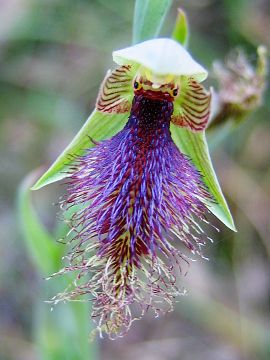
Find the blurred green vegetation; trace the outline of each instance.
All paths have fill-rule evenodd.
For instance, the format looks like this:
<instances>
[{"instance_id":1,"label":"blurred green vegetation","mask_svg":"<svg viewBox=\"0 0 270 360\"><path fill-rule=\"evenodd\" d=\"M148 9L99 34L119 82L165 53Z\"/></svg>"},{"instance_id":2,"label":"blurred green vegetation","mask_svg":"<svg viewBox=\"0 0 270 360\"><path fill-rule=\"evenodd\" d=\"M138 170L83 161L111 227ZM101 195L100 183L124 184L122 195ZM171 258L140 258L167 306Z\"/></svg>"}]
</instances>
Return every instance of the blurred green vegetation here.
<instances>
[{"instance_id":1,"label":"blurred green vegetation","mask_svg":"<svg viewBox=\"0 0 270 360\"><path fill-rule=\"evenodd\" d=\"M19 220L15 208L17 189L23 178L28 175L21 186L26 190L36 175L30 172L42 164L49 165L69 142L92 110L100 83L107 69L112 66L111 51L132 43L133 0L41 0L1 0L0 5L0 167L0 234L0 360L45 359L44 354L52 349L55 355L46 359L75 359L94 358L97 345L87 343L91 325L87 308L84 304L58 305L51 313L50 305L43 302L65 286L53 279L48 282L43 279L55 270L48 258L44 258L41 267L43 273L37 272L22 236L27 214L35 210L43 225L35 221L27 236L32 240L32 232L37 234L40 244L48 244L53 257L57 258L66 251L65 246L55 242L63 231L56 218L58 209L55 205L64 186L56 184L33 194L33 205L25 197ZM191 360L195 359L266 360L270 358L270 284L269 280L270 232L270 177L269 164L270 142L270 95L266 93L264 104L232 133L225 137L212 154L225 194L230 203L239 232L235 234L216 223L221 229L220 234L213 232L214 244L209 244L204 252L211 260L193 263L186 278L180 279L189 290L189 295L180 299L175 312L158 320L150 316L135 324L127 336L117 342L101 341L99 357L106 360L142 359ZM262 43L269 47L270 20L268 0L179 1L175 0L161 32L164 36L171 33L178 5L186 10L191 30L190 49L196 59L210 69L213 59L222 59L235 46L242 46L254 62L257 45ZM49 349L42 349L45 343Z\"/></svg>"}]
</instances>

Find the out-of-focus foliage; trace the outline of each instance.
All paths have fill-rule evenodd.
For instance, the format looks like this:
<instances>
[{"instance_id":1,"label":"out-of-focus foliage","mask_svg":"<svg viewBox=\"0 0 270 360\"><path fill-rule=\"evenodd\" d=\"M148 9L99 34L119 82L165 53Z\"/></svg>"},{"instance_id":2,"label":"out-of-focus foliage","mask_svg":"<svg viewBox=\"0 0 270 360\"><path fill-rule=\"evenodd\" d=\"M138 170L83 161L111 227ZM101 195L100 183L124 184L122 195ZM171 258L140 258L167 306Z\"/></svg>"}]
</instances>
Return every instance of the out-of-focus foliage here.
<instances>
[{"instance_id":1,"label":"out-of-focus foliage","mask_svg":"<svg viewBox=\"0 0 270 360\"><path fill-rule=\"evenodd\" d=\"M88 344L89 328L89 304L85 303L73 303L58 310L53 313L49 311L49 305L44 303L44 286L40 291L40 295L35 301L35 309L33 319L34 334L33 339L35 342L40 359L49 360L56 360L64 358L68 360L79 359L84 359L93 360L97 358L96 346L94 343ZM64 254L64 247L55 241L56 236L60 237L60 233L64 237L68 230L67 226L63 223L54 236L49 233L41 223L32 204L31 190L30 189L36 179L38 171L32 171L24 180L20 185L18 192L18 210L21 233L26 242L26 247L30 258L35 266L38 273L44 276L58 271L61 266L61 259ZM68 285L63 283L62 279L58 279L54 287L56 293L58 291L57 286L63 287Z\"/></svg>"},{"instance_id":2,"label":"out-of-focus foliage","mask_svg":"<svg viewBox=\"0 0 270 360\"><path fill-rule=\"evenodd\" d=\"M65 0L38 1L34 0L3 0L0 4L0 146L1 153L0 180L0 250L1 254L0 271L0 358L6 360L39 360L37 339L43 338L36 333L45 319L56 327L44 343L56 346L63 331L57 324L66 319L66 350L71 343L85 354L89 350L87 342L77 343L70 327L72 314L65 305L59 305L50 313L50 305L41 303L58 290L54 289L55 280L46 283L33 266L24 244L14 206L16 189L22 178L41 163L50 164L72 138L93 108L100 83L111 61L111 50L130 45L134 2L130 0L81 0L77 1ZM179 280L189 289L189 295L180 299L178 311L157 321L150 318L136 324L126 338L117 342L103 341L100 352L102 359L196 359L265 360L270 358L269 300L270 296L269 273L270 245L269 241L270 187L269 157L270 147L270 98L267 92L263 106L220 142L213 155L222 186L231 205L239 232L236 235L222 227L220 235L213 231L214 244L207 245L205 253L211 260L193 263L187 277ZM184 7L191 25L190 50L209 69L214 59L223 60L225 55L235 46L242 46L252 62L258 45L262 43L269 47L269 1L263 0L181 1L175 0L161 34L171 34L178 6ZM58 233L54 238L60 238L62 230L57 228L56 214L59 209L51 204L58 201L61 185L54 185L34 194L34 204L38 203L38 214L48 231ZM82 342L89 329L82 329L82 334L76 334ZM76 316L78 325L87 323ZM69 359L67 349L64 359ZM87 310L80 316L87 317Z\"/></svg>"},{"instance_id":3,"label":"out-of-focus foliage","mask_svg":"<svg viewBox=\"0 0 270 360\"><path fill-rule=\"evenodd\" d=\"M133 43L137 44L136 43L154 38L158 36L162 27L165 18L172 3L172 0L137 0L135 6L134 12L133 31Z\"/></svg>"},{"instance_id":4,"label":"out-of-focus foliage","mask_svg":"<svg viewBox=\"0 0 270 360\"><path fill-rule=\"evenodd\" d=\"M27 250L33 261L36 268L45 276L47 274L51 274L57 271L60 266L60 261L63 250L63 248L56 243L53 237L40 222L31 201L31 191L30 189L35 178L35 172L31 172L21 184L18 191L18 209L19 219L21 226L22 234L26 242Z\"/></svg>"},{"instance_id":5,"label":"out-of-focus foliage","mask_svg":"<svg viewBox=\"0 0 270 360\"><path fill-rule=\"evenodd\" d=\"M187 16L185 12L181 9L180 8L177 10L177 14L175 23L172 34L171 35L172 38L177 41L185 47L187 47L189 39L189 28Z\"/></svg>"}]
</instances>

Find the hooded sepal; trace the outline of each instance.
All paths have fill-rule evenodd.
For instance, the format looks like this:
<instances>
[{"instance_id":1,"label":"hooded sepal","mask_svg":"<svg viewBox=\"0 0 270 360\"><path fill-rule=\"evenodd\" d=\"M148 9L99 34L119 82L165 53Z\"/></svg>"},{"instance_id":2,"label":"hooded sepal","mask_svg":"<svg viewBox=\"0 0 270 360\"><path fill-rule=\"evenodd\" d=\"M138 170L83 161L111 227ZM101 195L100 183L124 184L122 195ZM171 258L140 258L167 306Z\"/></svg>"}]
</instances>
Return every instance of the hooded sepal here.
<instances>
[{"instance_id":1,"label":"hooded sepal","mask_svg":"<svg viewBox=\"0 0 270 360\"><path fill-rule=\"evenodd\" d=\"M189 77L191 76L199 82L205 80L208 74L207 70L194 60L190 54L183 46L173 39L164 38L150 40L119 50L113 52L113 60L119 65L124 65L128 64L140 66L147 69L148 73L158 76L171 75L173 78L179 76L185 76Z\"/></svg>"}]
</instances>

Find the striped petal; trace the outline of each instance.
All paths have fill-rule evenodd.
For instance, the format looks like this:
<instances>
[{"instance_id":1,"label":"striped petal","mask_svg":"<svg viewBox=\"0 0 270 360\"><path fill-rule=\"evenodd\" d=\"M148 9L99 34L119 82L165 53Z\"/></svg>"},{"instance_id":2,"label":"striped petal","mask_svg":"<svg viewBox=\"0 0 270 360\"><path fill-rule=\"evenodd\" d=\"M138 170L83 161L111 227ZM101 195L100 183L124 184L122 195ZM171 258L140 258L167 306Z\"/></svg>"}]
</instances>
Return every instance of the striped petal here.
<instances>
[{"instance_id":1,"label":"striped petal","mask_svg":"<svg viewBox=\"0 0 270 360\"><path fill-rule=\"evenodd\" d=\"M109 71L102 84L98 96L96 104L96 110L107 113L128 113L130 110L133 96L132 87L132 81L135 75L135 67L130 65L124 65L112 71Z\"/></svg>"},{"instance_id":2,"label":"striped petal","mask_svg":"<svg viewBox=\"0 0 270 360\"><path fill-rule=\"evenodd\" d=\"M186 127L194 131L201 131L205 129L207 125L210 113L211 93L207 92L204 87L191 77L182 77L180 83L180 90L179 97L175 100L174 107L174 112L172 118L172 122L176 125L180 127Z\"/></svg>"}]
</instances>

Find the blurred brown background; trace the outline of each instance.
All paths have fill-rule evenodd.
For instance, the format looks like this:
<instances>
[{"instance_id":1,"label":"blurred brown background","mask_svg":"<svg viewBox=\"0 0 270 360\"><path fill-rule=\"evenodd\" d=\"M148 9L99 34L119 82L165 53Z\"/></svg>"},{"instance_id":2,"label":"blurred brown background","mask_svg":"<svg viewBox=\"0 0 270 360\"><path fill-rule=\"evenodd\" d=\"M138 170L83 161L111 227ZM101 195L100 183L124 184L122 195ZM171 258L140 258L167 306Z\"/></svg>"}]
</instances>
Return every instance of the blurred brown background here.
<instances>
[{"instance_id":1,"label":"blurred brown background","mask_svg":"<svg viewBox=\"0 0 270 360\"><path fill-rule=\"evenodd\" d=\"M31 262L22 237L15 205L18 185L30 171L42 165L46 166L51 163L77 132L93 108L99 85L107 69L112 66L111 51L130 44L134 0L0 0L0 255L0 360L36 360L40 358L34 338L34 306L41 288L50 293L50 283L44 281ZM106 340L100 343L99 357L105 360L205 360L270 360L270 276L269 266L270 246L270 171L269 166L270 144L270 95L266 93L264 104L214 149L213 158L222 186L234 215L238 233L234 233L216 223L221 230L220 234L214 233L215 242L207 246L205 253L210 261L199 260L191 266L188 276L181 280L190 292L177 303L175 312L157 320L150 315L135 323L126 337L114 342ZM190 50L196 59L210 69L213 59L222 59L235 45L246 49L250 60L255 62L256 46L260 44L270 45L270 3L266 0L193 0L175 1L161 33L170 35L178 5L187 11L191 28ZM49 230L56 226L55 214L57 210L53 205L63 188L56 184L35 193L33 199L41 219Z\"/></svg>"}]
</instances>

